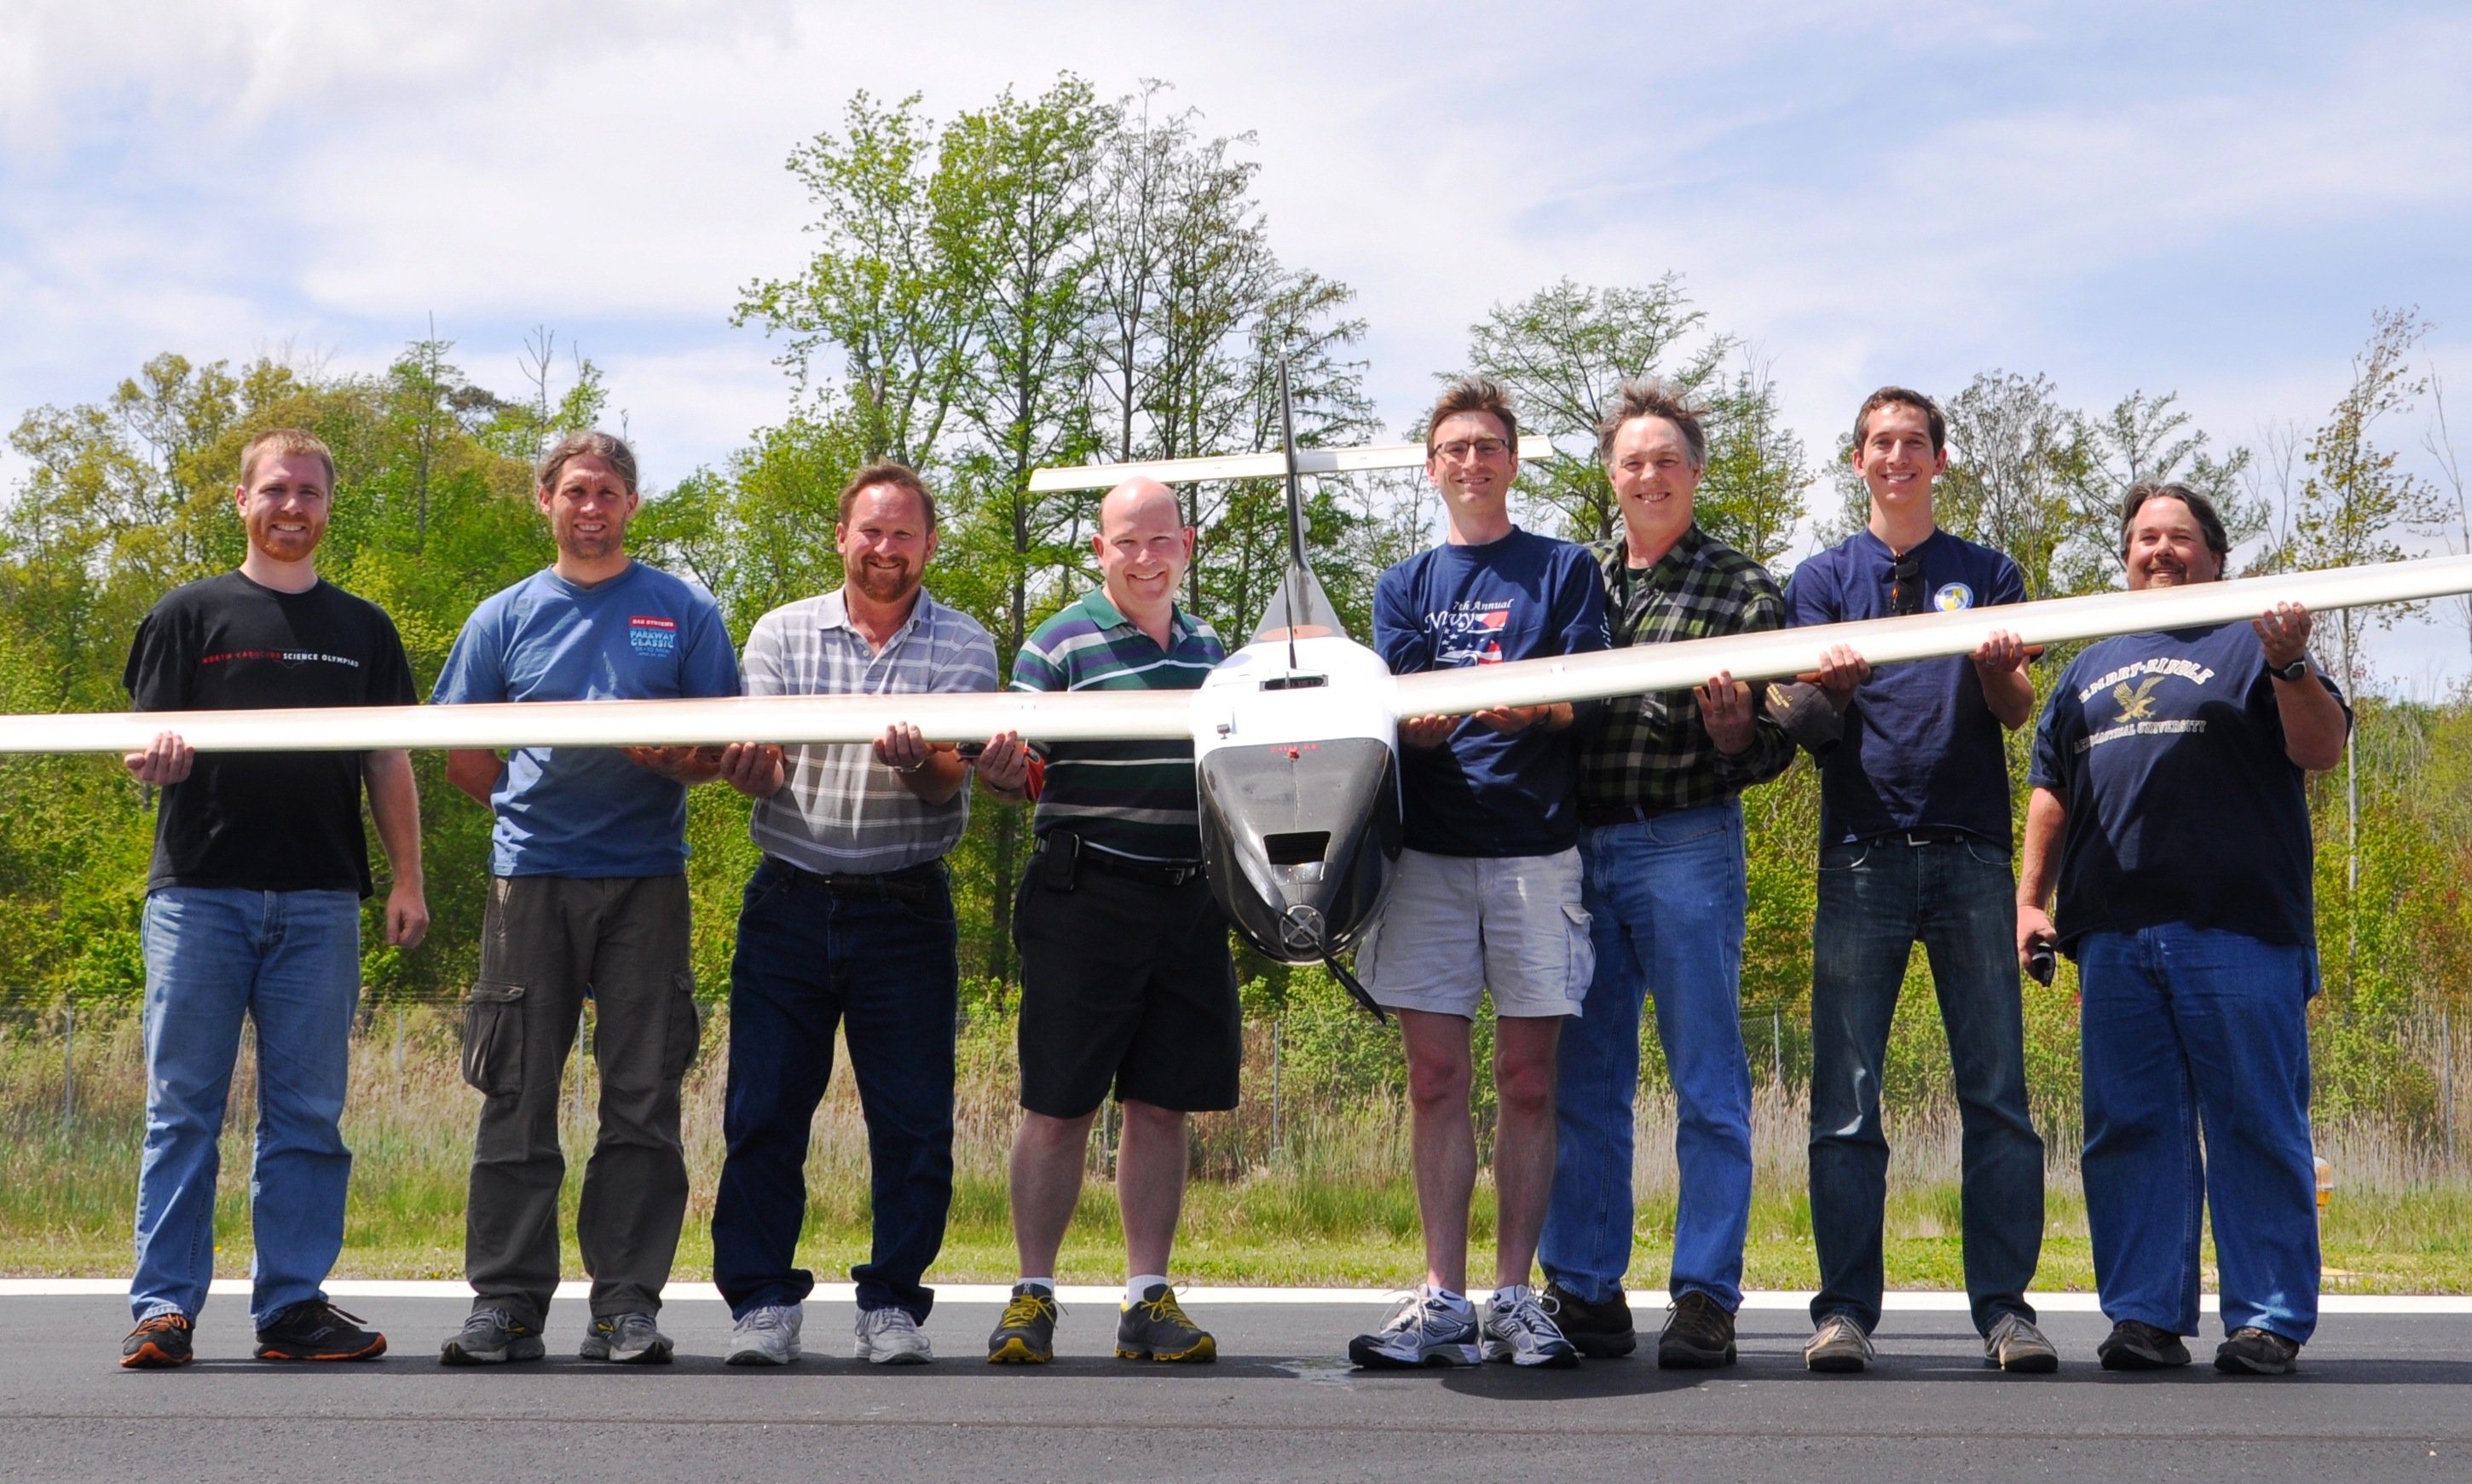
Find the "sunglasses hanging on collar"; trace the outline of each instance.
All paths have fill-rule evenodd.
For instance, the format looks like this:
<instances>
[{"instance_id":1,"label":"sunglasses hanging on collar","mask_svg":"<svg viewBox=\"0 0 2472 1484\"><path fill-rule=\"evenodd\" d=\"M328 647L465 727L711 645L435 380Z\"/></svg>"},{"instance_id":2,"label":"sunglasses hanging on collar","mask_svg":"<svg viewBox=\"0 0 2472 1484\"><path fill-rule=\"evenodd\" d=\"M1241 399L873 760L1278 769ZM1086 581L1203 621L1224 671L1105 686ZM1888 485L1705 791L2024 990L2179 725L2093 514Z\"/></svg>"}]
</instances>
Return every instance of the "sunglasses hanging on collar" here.
<instances>
[{"instance_id":1,"label":"sunglasses hanging on collar","mask_svg":"<svg viewBox=\"0 0 2472 1484\"><path fill-rule=\"evenodd\" d=\"M1914 550L1909 551L1893 559L1890 568L1890 616L1901 616L1923 613L1926 608L1920 558Z\"/></svg>"}]
</instances>

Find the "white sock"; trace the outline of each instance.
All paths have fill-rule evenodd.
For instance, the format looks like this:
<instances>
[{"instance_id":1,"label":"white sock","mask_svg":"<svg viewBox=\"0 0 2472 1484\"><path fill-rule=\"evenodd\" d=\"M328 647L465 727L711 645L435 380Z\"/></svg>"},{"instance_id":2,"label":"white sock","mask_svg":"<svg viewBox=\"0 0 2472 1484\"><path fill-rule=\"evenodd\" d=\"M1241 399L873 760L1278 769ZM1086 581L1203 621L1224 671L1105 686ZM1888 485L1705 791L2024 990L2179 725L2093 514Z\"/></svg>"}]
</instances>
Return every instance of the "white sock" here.
<instances>
[{"instance_id":1,"label":"white sock","mask_svg":"<svg viewBox=\"0 0 2472 1484\"><path fill-rule=\"evenodd\" d=\"M1166 1275L1150 1274L1131 1277L1128 1281L1125 1302L1129 1305L1144 1302L1148 1296L1148 1291L1152 1286L1169 1284Z\"/></svg>"},{"instance_id":2,"label":"white sock","mask_svg":"<svg viewBox=\"0 0 2472 1484\"><path fill-rule=\"evenodd\" d=\"M1469 1302L1464 1295L1437 1284L1426 1284L1423 1290L1430 1296L1439 1298L1455 1304L1464 1304Z\"/></svg>"},{"instance_id":3,"label":"white sock","mask_svg":"<svg viewBox=\"0 0 2472 1484\"><path fill-rule=\"evenodd\" d=\"M1016 1287L1025 1286L1053 1295L1055 1288L1053 1277L1024 1277L1017 1281Z\"/></svg>"}]
</instances>

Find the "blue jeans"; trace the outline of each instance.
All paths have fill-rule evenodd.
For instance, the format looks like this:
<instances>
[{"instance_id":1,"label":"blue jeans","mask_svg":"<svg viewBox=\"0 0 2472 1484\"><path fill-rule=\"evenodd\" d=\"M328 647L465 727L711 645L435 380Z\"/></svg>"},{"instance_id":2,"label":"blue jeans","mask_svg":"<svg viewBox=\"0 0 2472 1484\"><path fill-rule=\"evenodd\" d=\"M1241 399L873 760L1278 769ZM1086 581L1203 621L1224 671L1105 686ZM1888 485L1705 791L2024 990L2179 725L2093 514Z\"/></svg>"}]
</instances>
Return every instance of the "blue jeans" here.
<instances>
[{"instance_id":1,"label":"blue jeans","mask_svg":"<svg viewBox=\"0 0 2472 1484\"><path fill-rule=\"evenodd\" d=\"M2199 1243L2205 1204L2213 1205L2224 1329L2255 1326L2305 1344L2315 1331L2320 1267L2309 1105L2311 1081L2305 1007L2318 979L2313 949L2175 923L2136 931L2089 935L2080 945L2082 1079L2086 1130L2082 1167L2098 1287L2104 1312L2114 1321L2136 1320L2180 1334L2198 1334L2200 1288Z\"/></svg>"},{"instance_id":2,"label":"blue jeans","mask_svg":"<svg viewBox=\"0 0 2472 1484\"><path fill-rule=\"evenodd\" d=\"M732 968L728 1074L725 1114L725 1156L713 1220L715 1280L736 1318L757 1307L799 1303L814 1288L813 1274L793 1266L806 1210L805 1168L811 1124L830 1079L836 1025L846 1039L868 1137L873 1232L871 1259L850 1269L862 1311L895 1305L923 1323L934 1299L920 1280L940 1249L951 1201L958 929L948 892L939 880L921 902L861 890L836 891L768 859L747 885Z\"/></svg>"},{"instance_id":3,"label":"blue jeans","mask_svg":"<svg viewBox=\"0 0 2472 1484\"><path fill-rule=\"evenodd\" d=\"M143 1025L148 1073L147 1125L139 1181L131 1307L137 1320L175 1311L195 1319L207 1297L214 1268L214 1210L221 1134L245 1017L256 1023L259 1066L258 1117L250 1192L254 1242L252 1317L261 1328L295 1304L323 1298L322 1283L341 1249L350 1158L338 1126L346 1089L348 1044L359 994L360 903L352 890L271 892L241 889L165 887L149 893L141 928L147 974Z\"/></svg>"},{"instance_id":4,"label":"blue jeans","mask_svg":"<svg viewBox=\"0 0 2472 1484\"><path fill-rule=\"evenodd\" d=\"M1962 1267L1974 1323L1985 1334L2001 1314L2034 1315L2023 1295L2038 1264L2043 1219L2043 1144L2032 1124L2024 1069L2021 987L2014 942L2014 884L2007 850L1971 837L1937 841L1891 836L1822 849L1815 925L1810 1164L1811 1216L1821 1284L1810 1306L1815 1322L1842 1311L1869 1329L1879 1322L1884 1282L1883 1224L1889 1149L1880 1119L1880 1087L1889 1036L1913 943L1926 949L1948 1042L1961 1126Z\"/></svg>"},{"instance_id":5,"label":"blue jeans","mask_svg":"<svg viewBox=\"0 0 2472 1484\"><path fill-rule=\"evenodd\" d=\"M1566 1022L1561 1036L1557 1096L1557 1163L1539 1256L1547 1277L1588 1303L1605 1303L1617 1296L1631 1255L1633 1225L1633 1113L1640 1067L1640 1018L1646 999L1653 997L1658 1036L1670 1066L1677 1107L1676 1150L1680 1178L1669 1291L1702 1291L1729 1311L1737 1309L1752 1182L1748 1072L1739 1017L1739 981L1747 911L1745 843L1739 800L1590 831L1583 836L1584 905L1591 916L1596 966L1581 1016Z\"/></svg>"}]
</instances>

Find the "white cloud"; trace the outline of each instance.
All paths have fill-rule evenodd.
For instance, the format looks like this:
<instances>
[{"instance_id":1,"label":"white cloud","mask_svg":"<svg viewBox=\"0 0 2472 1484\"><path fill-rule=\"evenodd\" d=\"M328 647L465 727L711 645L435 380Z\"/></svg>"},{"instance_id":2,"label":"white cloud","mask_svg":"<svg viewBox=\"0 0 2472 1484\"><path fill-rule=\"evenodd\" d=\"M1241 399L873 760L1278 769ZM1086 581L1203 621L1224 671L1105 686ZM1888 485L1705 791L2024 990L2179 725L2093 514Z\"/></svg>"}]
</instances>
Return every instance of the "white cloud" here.
<instances>
[{"instance_id":1,"label":"white cloud","mask_svg":"<svg viewBox=\"0 0 2472 1484\"><path fill-rule=\"evenodd\" d=\"M1791 419L1818 456L1868 386L1889 378L1951 389L1984 367L2050 371L2081 405L2174 387L2218 438L2243 440L2262 420L2321 416L2374 304L2422 302L2440 323L2472 317L2472 19L2280 7L2186 14L2124 4L1564 4L1532 8L1135 4L836 6L670 0L18 2L0 12L0 420L38 402L91 398L157 349L236 358L288 339L373 370L435 313L475 376L505 389L523 329L551 323L603 362L654 468L713 461L787 401L761 337L725 323L740 285L800 262L808 206L780 164L791 144L837 122L851 91L921 92L939 116L1077 69L1108 94L1161 77L1217 131L1256 132L1260 193L1283 255L1357 287L1385 418L1403 423L1486 309L1555 280L1634 284L1678 269L1715 326L1748 337L1772 357Z\"/></svg>"}]
</instances>

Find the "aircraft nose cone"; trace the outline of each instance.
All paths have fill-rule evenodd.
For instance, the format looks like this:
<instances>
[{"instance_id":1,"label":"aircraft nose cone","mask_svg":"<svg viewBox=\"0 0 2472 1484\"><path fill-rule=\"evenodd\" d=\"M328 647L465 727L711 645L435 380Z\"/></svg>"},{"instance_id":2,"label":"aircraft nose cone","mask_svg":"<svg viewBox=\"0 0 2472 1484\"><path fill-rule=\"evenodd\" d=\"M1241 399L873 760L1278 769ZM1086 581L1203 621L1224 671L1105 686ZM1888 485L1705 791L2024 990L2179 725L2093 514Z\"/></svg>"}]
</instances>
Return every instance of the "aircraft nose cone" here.
<instances>
[{"instance_id":1,"label":"aircraft nose cone","mask_svg":"<svg viewBox=\"0 0 2472 1484\"><path fill-rule=\"evenodd\" d=\"M1319 954L1324 944L1325 923L1321 914L1314 907L1300 903L1290 906L1279 920L1279 930L1283 946L1295 953Z\"/></svg>"}]
</instances>

